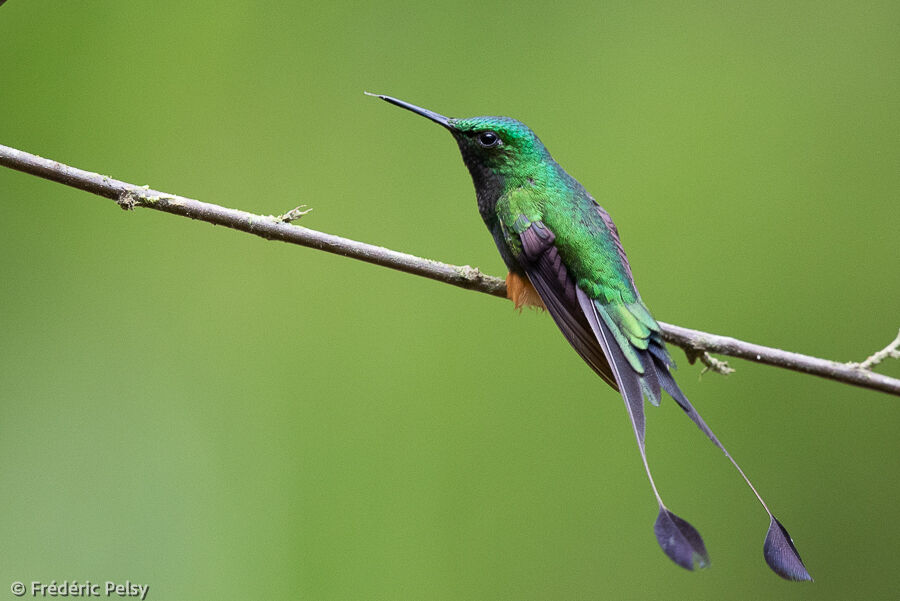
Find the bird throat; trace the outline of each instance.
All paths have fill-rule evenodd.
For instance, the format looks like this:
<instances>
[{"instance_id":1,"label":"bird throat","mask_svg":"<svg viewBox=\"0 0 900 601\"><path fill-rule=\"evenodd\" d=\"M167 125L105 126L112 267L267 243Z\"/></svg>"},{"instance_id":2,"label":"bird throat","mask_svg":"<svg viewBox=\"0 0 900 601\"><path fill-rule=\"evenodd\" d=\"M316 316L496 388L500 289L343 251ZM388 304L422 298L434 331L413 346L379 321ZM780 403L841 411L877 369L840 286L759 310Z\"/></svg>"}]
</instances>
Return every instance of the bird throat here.
<instances>
[{"instance_id":1,"label":"bird throat","mask_svg":"<svg viewBox=\"0 0 900 601\"><path fill-rule=\"evenodd\" d=\"M485 165L465 151L460 143L463 160L471 175L475 189L478 208L482 218L489 227L496 219L495 206L504 192L506 182L505 177L493 169Z\"/></svg>"}]
</instances>

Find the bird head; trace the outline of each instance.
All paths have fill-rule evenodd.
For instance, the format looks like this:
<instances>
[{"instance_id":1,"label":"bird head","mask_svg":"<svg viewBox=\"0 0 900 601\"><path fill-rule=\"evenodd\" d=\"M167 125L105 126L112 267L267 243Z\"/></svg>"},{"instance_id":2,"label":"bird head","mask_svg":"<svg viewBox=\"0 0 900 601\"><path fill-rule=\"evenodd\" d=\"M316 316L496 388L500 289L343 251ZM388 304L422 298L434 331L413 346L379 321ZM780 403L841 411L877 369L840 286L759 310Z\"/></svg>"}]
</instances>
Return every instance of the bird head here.
<instances>
[{"instance_id":1,"label":"bird head","mask_svg":"<svg viewBox=\"0 0 900 601\"><path fill-rule=\"evenodd\" d=\"M485 116L465 118L451 118L389 96L369 94L429 119L450 131L459 146L464 161L476 182L500 178L504 180L532 177L550 158L549 153L533 131L520 121L508 117L496 116Z\"/></svg>"}]
</instances>

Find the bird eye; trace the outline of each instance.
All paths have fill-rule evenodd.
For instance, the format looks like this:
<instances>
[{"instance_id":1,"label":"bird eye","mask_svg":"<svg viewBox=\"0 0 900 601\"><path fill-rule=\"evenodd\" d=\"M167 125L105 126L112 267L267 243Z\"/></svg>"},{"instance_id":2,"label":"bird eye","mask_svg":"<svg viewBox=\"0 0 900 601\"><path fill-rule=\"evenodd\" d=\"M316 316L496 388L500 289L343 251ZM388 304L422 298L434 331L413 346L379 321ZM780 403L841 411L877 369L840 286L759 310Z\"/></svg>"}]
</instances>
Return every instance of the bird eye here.
<instances>
[{"instance_id":1,"label":"bird eye","mask_svg":"<svg viewBox=\"0 0 900 601\"><path fill-rule=\"evenodd\" d=\"M493 131L485 131L479 133L476 138L479 145L485 148L491 148L497 146L501 142L499 135Z\"/></svg>"}]
</instances>

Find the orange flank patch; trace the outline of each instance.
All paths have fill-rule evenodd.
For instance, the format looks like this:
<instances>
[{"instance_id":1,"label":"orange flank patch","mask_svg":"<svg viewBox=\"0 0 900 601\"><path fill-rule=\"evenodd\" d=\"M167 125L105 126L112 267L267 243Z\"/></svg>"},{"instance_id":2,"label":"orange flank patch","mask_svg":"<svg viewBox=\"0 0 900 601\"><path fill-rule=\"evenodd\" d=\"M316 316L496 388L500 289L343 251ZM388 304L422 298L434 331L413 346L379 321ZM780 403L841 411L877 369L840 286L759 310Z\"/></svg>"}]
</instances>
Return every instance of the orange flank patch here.
<instances>
[{"instance_id":1,"label":"orange flank patch","mask_svg":"<svg viewBox=\"0 0 900 601\"><path fill-rule=\"evenodd\" d=\"M515 308L520 310L526 306L531 306L544 310L545 306L542 300L529 280L510 271L506 277L507 293L507 298L513 301Z\"/></svg>"}]
</instances>

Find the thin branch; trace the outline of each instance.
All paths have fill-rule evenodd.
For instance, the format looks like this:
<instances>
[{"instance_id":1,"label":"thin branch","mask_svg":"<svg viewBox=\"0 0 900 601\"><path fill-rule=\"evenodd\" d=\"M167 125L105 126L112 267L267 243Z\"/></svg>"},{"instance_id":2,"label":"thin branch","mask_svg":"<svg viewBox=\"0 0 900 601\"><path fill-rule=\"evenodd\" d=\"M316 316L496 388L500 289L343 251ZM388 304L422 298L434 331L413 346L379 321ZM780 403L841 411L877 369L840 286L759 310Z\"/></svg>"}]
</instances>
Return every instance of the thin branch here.
<instances>
[{"instance_id":1,"label":"thin branch","mask_svg":"<svg viewBox=\"0 0 900 601\"><path fill-rule=\"evenodd\" d=\"M14 149L0 145L0 165L8 167L114 200L126 211L141 207L157 210L235 229L271 240L278 240L340 255L501 297L505 297L505 283L468 266L455 266L305 228L283 221L283 216L264 216L166 193L124 182L96 173L85 171Z\"/></svg>"},{"instance_id":2,"label":"thin branch","mask_svg":"<svg viewBox=\"0 0 900 601\"><path fill-rule=\"evenodd\" d=\"M684 348L689 357L704 352L722 354L831 379L858 386L887 392L900 396L900 380L882 375L859 367L860 364L842 363L759 345L724 336L697 331L670 324L661 323L666 341Z\"/></svg>"},{"instance_id":3,"label":"thin branch","mask_svg":"<svg viewBox=\"0 0 900 601\"><path fill-rule=\"evenodd\" d=\"M861 363L850 363L848 365L865 370L870 370L873 366L877 365L887 358L900 359L900 332L898 336L886 347L870 356Z\"/></svg>"},{"instance_id":4,"label":"thin branch","mask_svg":"<svg viewBox=\"0 0 900 601\"><path fill-rule=\"evenodd\" d=\"M278 240L329 252L503 298L506 294L505 282L469 266L457 266L427 259L293 225L289 221L297 218L296 209L281 216L263 216L162 192L113 179L109 177L75 168L8 147L0 145L0 165L93 193L114 200L126 210L142 207L165 212L228 227L271 240ZM690 329L660 322L666 341L683 348L691 361L698 358L714 371L724 371L721 362L710 357L708 353L722 354L809 374L900 396L900 380L872 372L866 368L880 361L871 358L862 364L841 363L750 343L732 338ZM890 346L882 352L885 356L894 356L895 348Z\"/></svg>"}]
</instances>

